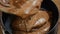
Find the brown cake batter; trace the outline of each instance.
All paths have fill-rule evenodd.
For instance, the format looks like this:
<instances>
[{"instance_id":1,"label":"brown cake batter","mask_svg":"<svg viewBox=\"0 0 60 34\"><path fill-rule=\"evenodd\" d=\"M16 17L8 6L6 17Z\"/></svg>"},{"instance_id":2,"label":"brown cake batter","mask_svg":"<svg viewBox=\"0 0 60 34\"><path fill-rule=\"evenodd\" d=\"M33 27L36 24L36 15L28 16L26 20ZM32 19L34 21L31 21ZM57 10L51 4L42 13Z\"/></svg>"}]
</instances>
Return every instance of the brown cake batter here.
<instances>
[{"instance_id":1,"label":"brown cake batter","mask_svg":"<svg viewBox=\"0 0 60 34\"><path fill-rule=\"evenodd\" d=\"M31 15L36 13L38 11L33 11L31 14L31 12L34 8L38 6L40 8L42 0L8 0L10 1L4 0L0 0L0 10L4 12L17 15L23 18L24 18ZM6 7L4 7L8 4L10 6ZM4 5L4 6L3 7L3 5ZM18 8L17 9L17 7L18 7ZM19 7L20 7L20 8L19 9ZM24 15L25 15L25 16L24 17Z\"/></svg>"},{"instance_id":2,"label":"brown cake batter","mask_svg":"<svg viewBox=\"0 0 60 34\"><path fill-rule=\"evenodd\" d=\"M13 34L45 34L49 31L50 25L50 23L49 22L45 23L42 27L38 28L35 29L34 27L30 32L20 31L13 31Z\"/></svg>"},{"instance_id":3,"label":"brown cake batter","mask_svg":"<svg viewBox=\"0 0 60 34\"><path fill-rule=\"evenodd\" d=\"M11 27L13 31L13 34L45 34L49 31L50 27L50 20L49 22L50 16L47 11L45 11L39 10L41 5L41 2L44 0L8 0L10 1L6 0L0 0L0 10L3 12L13 14L17 16L15 20L11 23Z\"/></svg>"},{"instance_id":4,"label":"brown cake batter","mask_svg":"<svg viewBox=\"0 0 60 34\"><path fill-rule=\"evenodd\" d=\"M13 21L13 23L12 22L13 34L21 33L19 31L21 31L21 32L26 32L21 34L25 34L26 33L26 34L38 34L38 31L39 33L44 34L44 33L47 33L49 31L49 28L50 28L50 22L48 22L49 21L49 14L46 11L38 11L39 12L25 19L21 19L20 17L17 17L15 21ZM48 24L45 26L45 24ZM36 28L35 30L34 28ZM14 33L15 31L16 33ZM46 30L46 31L43 31ZM21 21L23 21L21 22ZM45 29L45 28L47 28Z\"/></svg>"}]
</instances>

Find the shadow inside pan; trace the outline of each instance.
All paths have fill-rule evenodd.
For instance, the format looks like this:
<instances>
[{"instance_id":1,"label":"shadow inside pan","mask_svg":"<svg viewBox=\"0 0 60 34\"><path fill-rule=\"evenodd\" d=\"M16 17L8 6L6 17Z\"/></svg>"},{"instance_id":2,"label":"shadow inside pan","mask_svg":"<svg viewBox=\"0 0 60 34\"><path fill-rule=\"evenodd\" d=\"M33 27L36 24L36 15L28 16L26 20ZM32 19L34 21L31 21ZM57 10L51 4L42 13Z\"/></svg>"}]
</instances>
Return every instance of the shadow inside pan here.
<instances>
[{"instance_id":1,"label":"shadow inside pan","mask_svg":"<svg viewBox=\"0 0 60 34\"><path fill-rule=\"evenodd\" d=\"M51 27L49 32L47 33L50 34L55 34L53 33L57 34L56 33L55 31L57 27L57 23L59 16L58 9L56 5L54 4L55 3L50 0L45 0L42 2L42 6L41 7L47 10L52 12L52 15L53 17L51 21ZM53 30L54 30L54 31L53 32Z\"/></svg>"},{"instance_id":2,"label":"shadow inside pan","mask_svg":"<svg viewBox=\"0 0 60 34\"><path fill-rule=\"evenodd\" d=\"M57 24L58 18L58 10L55 4L50 0L44 0L42 3L41 9L42 8L43 8L47 10L52 12L53 14L52 15L53 17L51 21L51 26L49 34L54 33L50 31L53 29L54 29L55 25ZM11 34L12 29L11 31L9 24L10 26L10 24L14 18L15 16L16 18L16 16L4 13L3 12L3 16L2 17L4 25L5 25L7 26L5 26L7 31L9 31L10 34ZM7 25L7 24L8 24L9 25ZM10 29L8 29L8 28L9 28ZM7 34L8 34L9 33L7 33Z\"/></svg>"}]
</instances>

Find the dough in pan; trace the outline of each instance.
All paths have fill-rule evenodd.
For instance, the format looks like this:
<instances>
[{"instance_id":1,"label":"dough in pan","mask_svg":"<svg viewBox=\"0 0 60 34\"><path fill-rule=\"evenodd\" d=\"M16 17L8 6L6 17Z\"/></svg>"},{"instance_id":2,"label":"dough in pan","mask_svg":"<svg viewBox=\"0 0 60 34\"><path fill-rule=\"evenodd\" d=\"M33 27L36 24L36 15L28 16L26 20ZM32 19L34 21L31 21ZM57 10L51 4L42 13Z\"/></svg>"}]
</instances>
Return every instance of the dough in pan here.
<instances>
[{"instance_id":1,"label":"dough in pan","mask_svg":"<svg viewBox=\"0 0 60 34\"><path fill-rule=\"evenodd\" d=\"M3 0L0 0L0 1L2 1L2 2L0 2L1 4L0 4L0 11L5 12L5 13L10 13L10 14L13 14L22 17L22 18L26 18L26 17L36 13L37 11L34 11L34 8L36 8L37 6L40 7L41 5L42 0L9 0L9 1L7 1L5 0L3 1ZM8 7L5 7L7 5ZM4 4L5 6L3 6ZM32 12L33 9L33 12ZM19 8L19 7L21 7ZM5 1L5 2L4 2ZM2 4L2 5L1 5ZM6 4L6 5L5 4ZM9 5L9 6L8 5ZM18 7L18 8L17 8ZM37 9L38 9L38 8Z\"/></svg>"}]
</instances>

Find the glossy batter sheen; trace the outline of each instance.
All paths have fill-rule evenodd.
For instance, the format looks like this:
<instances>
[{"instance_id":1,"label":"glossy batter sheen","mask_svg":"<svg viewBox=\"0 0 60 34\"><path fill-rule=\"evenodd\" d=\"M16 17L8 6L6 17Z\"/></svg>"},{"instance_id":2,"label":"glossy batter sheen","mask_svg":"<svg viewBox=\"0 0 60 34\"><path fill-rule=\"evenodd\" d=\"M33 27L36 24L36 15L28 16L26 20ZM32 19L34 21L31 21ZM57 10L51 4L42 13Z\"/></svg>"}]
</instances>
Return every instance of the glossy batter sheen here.
<instances>
[{"instance_id":1,"label":"glossy batter sheen","mask_svg":"<svg viewBox=\"0 0 60 34\"><path fill-rule=\"evenodd\" d=\"M4 1L3 0L0 0L0 10L7 13L14 14L20 16L20 17L25 18L31 15L36 13L37 11L34 11L32 12L33 9L38 6L40 8L42 0L9 0L9 1L5 0ZM7 6L6 8L5 6ZM10 5L8 6L8 5ZM32 12L32 13L31 12ZM25 15L25 16L24 16Z\"/></svg>"},{"instance_id":2,"label":"glossy batter sheen","mask_svg":"<svg viewBox=\"0 0 60 34\"><path fill-rule=\"evenodd\" d=\"M27 18L22 20L21 18L17 17L15 21L13 21L12 25L13 31L14 29L13 34L21 34L19 33L25 34L39 34L37 33L42 34L46 34L49 30L50 26L49 15L46 11L37 11L39 12ZM24 33L22 33L22 32L23 32Z\"/></svg>"},{"instance_id":3,"label":"glossy batter sheen","mask_svg":"<svg viewBox=\"0 0 60 34\"><path fill-rule=\"evenodd\" d=\"M8 0L10 1L6 0L0 0L0 11L11 14L13 14L17 16L15 20L11 23L12 33L13 34L45 34L49 31L50 27L50 23L49 19L50 19L48 12L46 11L38 10L41 9L40 7L43 0Z\"/></svg>"}]
</instances>

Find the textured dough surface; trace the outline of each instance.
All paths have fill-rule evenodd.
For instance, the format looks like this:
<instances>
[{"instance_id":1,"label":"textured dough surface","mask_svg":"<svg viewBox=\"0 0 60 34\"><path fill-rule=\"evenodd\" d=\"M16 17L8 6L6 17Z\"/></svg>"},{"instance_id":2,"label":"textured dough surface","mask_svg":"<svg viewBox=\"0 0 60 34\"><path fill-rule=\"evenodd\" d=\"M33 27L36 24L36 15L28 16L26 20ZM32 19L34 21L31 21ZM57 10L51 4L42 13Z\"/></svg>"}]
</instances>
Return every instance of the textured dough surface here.
<instances>
[{"instance_id":1,"label":"textured dough surface","mask_svg":"<svg viewBox=\"0 0 60 34\"><path fill-rule=\"evenodd\" d=\"M39 11L39 12L25 19L22 19L20 17L17 17L17 19L15 21L13 21L12 25L13 27L12 27L15 31L24 31L25 33L28 33L28 34L36 34L39 33L39 32L43 34L43 33L46 33L49 29L50 28L50 22L47 21L49 20L49 14L46 11ZM40 22L40 20L38 24L35 23L40 19L46 19ZM34 28L37 28L35 32L35 29ZM30 32L30 31L34 31L34 32ZM17 29L15 29L16 27ZM46 30L45 32L44 30ZM40 28L38 29L38 28ZM46 29L45 29L46 28Z\"/></svg>"},{"instance_id":2,"label":"textured dough surface","mask_svg":"<svg viewBox=\"0 0 60 34\"><path fill-rule=\"evenodd\" d=\"M30 12L35 8L36 8L37 5L38 7L42 5L41 4L42 0L10 0L8 1L4 0L6 2L2 2L4 1L2 0L0 0L1 1L0 4L1 2L0 6L0 10L3 12L13 14L19 16L23 18L26 18L28 16L36 13L36 11L31 13ZM4 5L6 5L4 4L9 5L8 7L2 6ZM1 6L1 4L2 4L2 5ZM19 9L19 7L20 7L20 8ZM25 16L24 17L24 15L25 15Z\"/></svg>"}]
</instances>

